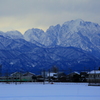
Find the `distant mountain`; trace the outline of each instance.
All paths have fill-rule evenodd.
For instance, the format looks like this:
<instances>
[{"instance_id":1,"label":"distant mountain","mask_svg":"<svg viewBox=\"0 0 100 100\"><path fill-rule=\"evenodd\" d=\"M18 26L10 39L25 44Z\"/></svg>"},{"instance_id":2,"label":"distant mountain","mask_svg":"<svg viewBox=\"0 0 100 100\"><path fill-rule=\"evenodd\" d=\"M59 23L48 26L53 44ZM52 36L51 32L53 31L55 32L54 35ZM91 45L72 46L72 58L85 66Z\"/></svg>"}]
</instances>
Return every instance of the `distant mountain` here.
<instances>
[{"instance_id":1,"label":"distant mountain","mask_svg":"<svg viewBox=\"0 0 100 100\"><path fill-rule=\"evenodd\" d=\"M82 19L80 19L76 20L68 21L61 25L51 26L47 30L46 32L40 29L35 29L35 28L27 30L23 36L19 31L13 31L5 32L0 31L0 63L2 66L2 71L3 73L7 72L11 73L17 71L25 72L28 71L34 72L38 74L41 72L39 71L47 70L51 69L52 66L56 66L60 69L58 70L72 70L72 71L76 70L80 71L84 70L84 67L87 70L91 70L100 66L100 27L98 24L81 20Z\"/></svg>"},{"instance_id":2,"label":"distant mountain","mask_svg":"<svg viewBox=\"0 0 100 100\"><path fill-rule=\"evenodd\" d=\"M4 32L0 31L0 35L1 35L7 38L16 39L23 39L23 35L18 31L10 31Z\"/></svg>"},{"instance_id":3,"label":"distant mountain","mask_svg":"<svg viewBox=\"0 0 100 100\"><path fill-rule=\"evenodd\" d=\"M27 41L34 43L40 46L51 47L59 46L64 47L68 47L70 46L80 48L87 51L92 52L97 55L98 55L99 52L100 54L100 26L98 24L90 22L84 21L80 19L76 19L78 20L73 20L65 22L61 27L59 24L55 26L50 26L49 29L48 28L46 32L45 32L39 29L31 29L25 32L24 36Z\"/></svg>"},{"instance_id":4,"label":"distant mountain","mask_svg":"<svg viewBox=\"0 0 100 100\"><path fill-rule=\"evenodd\" d=\"M45 39L46 35L43 30L35 28L34 30L34 28L32 29L27 30L24 34L24 38L25 40L38 45L43 46L41 45L45 43Z\"/></svg>"}]
</instances>

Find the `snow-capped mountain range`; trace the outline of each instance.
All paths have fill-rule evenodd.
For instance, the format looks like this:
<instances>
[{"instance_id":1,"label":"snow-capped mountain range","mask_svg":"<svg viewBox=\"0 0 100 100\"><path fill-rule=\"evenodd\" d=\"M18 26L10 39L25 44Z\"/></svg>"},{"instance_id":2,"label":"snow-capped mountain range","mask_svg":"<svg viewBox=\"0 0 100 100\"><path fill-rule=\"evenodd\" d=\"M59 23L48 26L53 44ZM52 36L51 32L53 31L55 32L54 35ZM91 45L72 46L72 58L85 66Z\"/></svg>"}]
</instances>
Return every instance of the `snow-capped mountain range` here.
<instances>
[{"instance_id":1,"label":"snow-capped mountain range","mask_svg":"<svg viewBox=\"0 0 100 100\"><path fill-rule=\"evenodd\" d=\"M5 32L0 31L0 52L1 56L0 59L0 63L2 64L4 72L9 68L10 72L17 71L20 69L23 69L24 71L29 70L33 70L48 69L54 65L59 66L59 69L63 69L64 70L68 68L78 69L82 70L84 66L89 67L87 68L99 67L100 65L100 25L99 25L95 23L84 21L80 19L76 19L78 20L73 20L65 22L64 24L60 25L59 24L55 26L50 26L45 33L43 30L35 28L27 30L23 35L18 31L13 31Z\"/></svg>"},{"instance_id":2,"label":"snow-capped mountain range","mask_svg":"<svg viewBox=\"0 0 100 100\"><path fill-rule=\"evenodd\" d=\"M24 35L25 40L29 41L30 42L34 43L38 45L39 44L43 45L47 47L52 47L56 46L67 47L71 46L73 47L77 47L87 51L93 51L91 50L96 49L100 50L100 26L98 24L90 22L87 22L80 19L75 20L65 22L61 27L59 24L55 26L50 26L45 33L43 30L37 29L33 29L35 28L27 30Z\"/></svg>"}]
</instances>

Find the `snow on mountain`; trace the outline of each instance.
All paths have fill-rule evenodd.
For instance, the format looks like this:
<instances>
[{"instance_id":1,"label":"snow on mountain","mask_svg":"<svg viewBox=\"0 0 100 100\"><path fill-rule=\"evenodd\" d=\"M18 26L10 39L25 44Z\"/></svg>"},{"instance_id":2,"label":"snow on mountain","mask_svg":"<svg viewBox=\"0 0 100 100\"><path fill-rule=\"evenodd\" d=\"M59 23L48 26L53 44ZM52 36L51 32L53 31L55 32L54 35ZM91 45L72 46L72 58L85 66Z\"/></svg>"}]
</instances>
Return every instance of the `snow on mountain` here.
<instances>
[{"instance_id":1,"label":"snow on mountain","mask_svg":"<svg viewBox=\"0 0 100 100\"><path fill-rule=\"evenodd\" d=\"M62 42L61 43L60 45L63 46L68 46L70 45L76 47L81 48L85 50L90 51L93 49L91 48L95 48L100 49L100 43L99 45L100 41L100 36L98 35L100 32L100 26L97 24L89 22L87 22L80 20L72 20L72 21L64 23L61 28L60 33L62 33L61 38L60 38Z\"/></svg>"},{"instance_id":2,"label":"snow on mountain","mask_svg":"<svg viewBox=\"0 0 100 100\"><path fill-rule=\"evenodd\" d=\"M13 39L23 39L23 35L18 31L7 31L6 34L7 37L9 37Z\"/></svg>"},{"instance_id":3,"label":"snow on mountain","mask_svg":"<svg viewBox=\"0 0 100 100\"><path fill-rule=\"evenodd\" d=\"M47 47L52 47L57 46L68 47L70 46L80 48L84 50L92 52L94 50L100 50L100 26L98 24L90 22L84 21L80 19L76 19L78 20L73 20L65 22L61 27L59 24L55 26L50 26L49 29L48 28L46 32L41 31L43 30L35 29L31 29L25 32L24 36L26 40L30 41L30 42L38 44L38 43Z\"/></svg>"},{"instance_id":4,"label":"snow on mountain","mask_svg":"<svg viewBox=\"0 0 100 100\"><path fill-rule=\"evenodd\" d=\"M40 29L34 28L32 29L30 29L26 31L24 35L24 39L30 42L34 43L38 45L41 44L39 45L44 44L45 38L46 36L44 31Z\"/></svg>"},{"instance_id":5,"label":"snow on mountain","mask_svg":"<svg viewBox=\"0 0 100 100\"><path fill-rule=\"evenodd\" d=\"M65 70L69 68L71 68L74 70L83 70L85 65L89 70L89 68L93 69L94 67L98 67L100 64L100 27L98 24L81 20L82 19L78 19L76 20L68 21L61 25L51 26L50 26L45 33L43 30L34 28L32 29L27 30L24 35L17 31L10 31L5 33L1 31L0 32L0 64L4 65L3 66L3 70L6 71L9 67L9 71L18 71L21 69L23 69L25 71L32 71L30 70L38 71L44 69L49 69L54 65L59 66L59 69Z\"/></svg>"},{"instance_id":6,"label":"snow on mountain","mask_svg":"<svg viewBox=\"0 0 100 100\"><path fill-rule=\"evenodd\" d=\"M23 45L20 45L21 44L19 41L20 48L19 47L15 45L16 47L17 48L1 49L0 50L0 64L2 64L2 72L6 73L4 72L8 71L10 74L10 72L21 71L21 70L26 71L34 71L35 73L39 73L40 71L44 69L46 70L51 69L51 67L55 65L56 66L60 69L58 70L68 70L68 68L71 68L73 70L77 70L79 71L84 70L84 66L88 67L86 68L88 69L92 69L95 67L93 66L98 67L98 65L100 65L99 59L96 58L88 53L83 51L83 50L77 48L71 47L64 47L46 48L41 48L31 43L23 41ZM33 66L34 64L34 68Z\"/></svg>"},{"instance_id":7,"label":"snow on mountain","mask_svg":"<svg viewBox=\"0 0 100 100\"><path fill-rule=\"evenodd\" d=\"M6 37L6 34L4 32L0 31L0 36Z\"/></svg>"},{"instance_id":8,"label":"snow on mountain","mask_svg":"<svg viewBox=\"0 0 100 100\"><path fill-rule=\"evenodd\" d=\"M60 38L60 33L59 33L61 26L59 24L55 26L50 26L49 29L48 28L46 32L47 36L47 40L44 45L49 46L54 46L59 45L61 41Z\"/></svg>"},{"instance_id":9,"label":"snow on mountain","mask_svg":"<svg viewBox=\"0 0 100 100\"><path fill-rule=\"evenodd\" d=\"M7 38L16 39L23 39L23 35L18 31L10 31L4 32L0 31L0 35L1 35Z\"/></svg>"}]
</instances>

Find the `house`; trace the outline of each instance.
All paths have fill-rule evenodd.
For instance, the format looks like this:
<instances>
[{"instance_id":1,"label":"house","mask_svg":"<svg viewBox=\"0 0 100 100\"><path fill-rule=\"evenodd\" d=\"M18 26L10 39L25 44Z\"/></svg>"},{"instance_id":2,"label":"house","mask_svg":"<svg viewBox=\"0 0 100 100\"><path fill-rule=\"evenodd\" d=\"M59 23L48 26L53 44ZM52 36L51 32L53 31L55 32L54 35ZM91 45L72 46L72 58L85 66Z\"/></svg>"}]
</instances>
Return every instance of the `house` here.
<instances>
[{"instance_id":1,"label":"house","mask_svg":"<svg viewBox=\"0 0 100 100\"><path fill-rule=\"evenodd\" d=\"M74 75L79 75L81 74L75 71L69 74L72 78Z\"/></svg>"},{"instance_id":2,"label":"house","mask_svg":"<svg viewBox=\"0 0 100 100\"><path fill-rule=\"evenodd\" d=\"M9 77L10 81L21 81L21 77L23 74L19 72L16 72L12 73Z\"/></svg>"},{"instance_id":3,"label":"house","mask_svg":"<svg viewBox=\"0 0 100 100\"><path fill-rule=\"evenodd\" d=\"M35 74L30 72L27 72L23 74L21 78L22 81L36 81L36 75Z\"/></svg>"},{"instance_id":4,"label":"house","mask_svg":"<svg viewBox=\"0 0 100 100\"><path fill-rule=\"evenodd\" d=\"M47 73L47 77L49 77L58 78L58 77L57 73L51 72L49 73Z\"/></svg>"},{"instance_id":5,"label":"house","mask_svg":"<svg viewBox=\"0 0 100 100\"><path fill-rule=\"evenodd\" d=\"M94 85L98 84L99 86L100 84L100 70L95 70L88 72L89 76L88 76L87 80L89 83L90 86L91 84Z\"/></svg>"},{"instance_id":6,"label":"house","mask_svg":"<svg viewBox=\"0 0 100 100\"><path fill-rule=\"evenodd\" d=\"M42 78L43 77L45 81L53 81L57 79L58 77L58 73L48 71L45 71L41 72L41 74Z\"/></svg>"},{"instance_id":7,"label":"house","mask_svg":"<svg viewBox=\"0 0 100 100\"><path fill-rule=\"evenodd\" d=\"M37 75L36 80L38 82L43 82L44 80L43 76L41 75Z\"/></svg>"},{"instance_id":8,"label":"house","mask_svg":"<svg viewBox=\"0 0 100 100\"><path fill-rule=\"evenodd\" d=\"M10 78L19 79L22 75L23 74L19 72L15 72L11 74L10 77Z\"/></svg>"},{"instance_id":9,"label":"house","mask_svg":"<svg viewBox=\"0 0 100 100\"><path fill-rule=\"evenodd\" d=\"M58 75L58 81L61 82L67 82L67 77L65 73L63 72L59 72L57 73Z\"/></svg>"},{"instance_id":10,"label":"house","mask_svg":"<svg viewBox=\"0 0 100 100\"><path fill-rule=\"evenodd\" d=\"M9 81L9 77L2 76L1 78L0 76L0 82L5 82Z\"/></svg>"},{"instance_id":11,"label":"house","mask_svg":"<svg viewBox=\"0 0 100 100\"><path fill-rule=\"evenodd\" d=\"M30 72L23 73L25 74L18 72L14 72L16 73L12 73L10 76L11 81L34 81L35 74ZM34 77L33 78L33 76L34 76Z\"/></svg>"},{"instance_id":12,"label":"house","mask_svg":"<svg viewBox=\"0 0 100 100\"><path fill-rule=\"evenodd\" d=\"M88 74L89 73L85 71L81 71L83 72L80 72L80 81L83 82L87 82Z\"/></svg>"},{"instance_id":13,"label":"house","mask_svg":"<svg viewBox=\"0 0 100 100\"><path fill-rule=\"evenodd\" d=\"M80 80L80 73L79 73L75 71L67 75L67 80L71 82L79 82Z\"/></svg>"},{"instance_id":14,"label":"house","mask_svg":"<svg viewBox=\"0 0 100 100\"><path fill-rule=\"evenodd\" d=\"M55 82L60 81L61 81L65 82L66 80L66 74L64 72L60 72L54 73L56 72L45 71L47 72L42 72L41 74L44 79L44 80L49 81L57 81Z\"/></svg>"}]
</instances>

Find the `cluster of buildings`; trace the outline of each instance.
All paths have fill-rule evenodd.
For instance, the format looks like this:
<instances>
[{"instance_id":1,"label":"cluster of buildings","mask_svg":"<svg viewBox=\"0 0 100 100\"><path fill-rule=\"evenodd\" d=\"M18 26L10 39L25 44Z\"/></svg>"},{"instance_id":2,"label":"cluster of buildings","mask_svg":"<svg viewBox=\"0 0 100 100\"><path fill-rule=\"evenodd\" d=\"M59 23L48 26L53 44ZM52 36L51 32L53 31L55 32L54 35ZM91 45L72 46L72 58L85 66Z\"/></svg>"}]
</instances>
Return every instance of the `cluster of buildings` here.
<instances>
[{"instance_id":1,"label":"cluster of buildings","mask_svg":"<svg viewBox=\"0 0 100 100\"><path fill-rule=\"evenodd\" d=\"M46 81L51 82L88 82L90 86L91 85L94 85L92 84L96 85L95 84L100 85L100 70L92 70L94 71L87 72L83 72L77 73L79 72L73 72L69 74L66 75L64 72L55 72L57 73L51 72L41 72L41 75L35 75L34 73L28 72L27 72L23 74L19 72L12 73L11 75L7 76L1 76L0 79L1 82L5 81L9 81L13 82L17 81L26 82L42 82Z\"/></svg>"}]
</instances>

